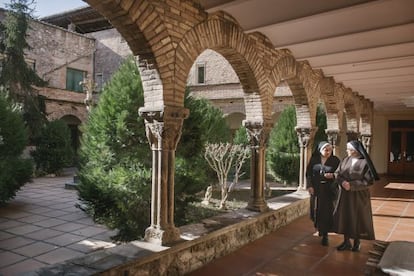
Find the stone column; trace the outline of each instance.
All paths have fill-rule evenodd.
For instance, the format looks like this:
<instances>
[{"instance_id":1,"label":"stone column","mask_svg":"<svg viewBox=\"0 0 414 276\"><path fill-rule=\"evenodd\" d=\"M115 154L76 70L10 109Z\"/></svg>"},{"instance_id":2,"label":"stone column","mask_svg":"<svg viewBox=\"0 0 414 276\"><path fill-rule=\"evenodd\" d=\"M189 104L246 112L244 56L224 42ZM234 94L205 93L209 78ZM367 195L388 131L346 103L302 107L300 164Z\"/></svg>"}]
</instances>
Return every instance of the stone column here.
<instances>
[{"instance_id":1,"label":"stone column","mask_svg":"<svg viewBox=\"0 0 414 276\"><path fill-rule=\"evenodd\" d=\"M251 198L248 204L247 209L259 212L267 211L268 207L264 197L265 179L265 151L268 140L271 127L271 123L256 122L244 121L243 123L247 130L248 138L250 143L251 151Z\"/></svg>"},{"instance_id":2,"label":"stone column","mask_svg":"<svg viewBox=\"0 0 414 276\"><path fill-rule=\"evenodd\" d=\"M296 127L295 129L297 133L298 137L298 141L300 149L300 160L299 177L299 181L298 190L305 190L306 188L306 177L307 157L308 147L312 132L312 128L300 127Z\"/></svg>"},{"instance_id":3,"label":"stone column","mask_svg":"<svg viewBox=\"0 0 414 276\"><path fill-rule=\"evenodd\" d=\"M339 130L337 129L326 129L325 132L326 133L328 138L328 142L333 146L333 155L336 155L336 148L338 144L340 139Z\"/></svg>"},{"instance_id":4,"label":"stone column","mask_svg":"<svg viewBox=\"0 0 414 276\"><path fill-rule=\"evenodd\" d=\"M179 229L174 226L174 185L175 163L175 151L182 132L183 120L188 117L188 109L177 107L164 106L159 109L140 108L139 113L145 119L146 133L152 152L152 186L151 209L151 225L146 229L144 239L149 242L162 245L176 241L180 239Z\"/></svg>"},{"instance_id":5,"label":"stone column","mask_svg":"<svg viewBox=\"0 0 414 276\"><path fill-rule=\"evenodd\" d=\"M365 148L368 154L370 154L371 137L371 135L369 134L361 134L361 139L360 137L361 142Z\"/></svg>"}]
</instances>

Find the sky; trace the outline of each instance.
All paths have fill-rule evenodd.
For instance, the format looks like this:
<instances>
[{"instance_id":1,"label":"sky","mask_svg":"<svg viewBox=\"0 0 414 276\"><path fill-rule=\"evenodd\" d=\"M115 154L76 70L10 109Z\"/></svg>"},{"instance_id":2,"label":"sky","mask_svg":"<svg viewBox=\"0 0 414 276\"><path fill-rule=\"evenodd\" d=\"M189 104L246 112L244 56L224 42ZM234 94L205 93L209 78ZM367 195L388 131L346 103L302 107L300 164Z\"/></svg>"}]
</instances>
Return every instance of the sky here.
<instances>
[{"instance_id":1,"label":"sky","mask_svg":"<svg viewBox=\"0 0 414 276\"><path fill-rule=\"evenodd\" d=\"M33 16L35 17L39 17L39 18L58 13L74 9L81 7L84 7L88 5L87 3L81 0L34 0L34 4L30 7L35 9ZM5 5L10 3L10 0L0 0L0 7L5 9Z\"/></svg>"}]
</instances>

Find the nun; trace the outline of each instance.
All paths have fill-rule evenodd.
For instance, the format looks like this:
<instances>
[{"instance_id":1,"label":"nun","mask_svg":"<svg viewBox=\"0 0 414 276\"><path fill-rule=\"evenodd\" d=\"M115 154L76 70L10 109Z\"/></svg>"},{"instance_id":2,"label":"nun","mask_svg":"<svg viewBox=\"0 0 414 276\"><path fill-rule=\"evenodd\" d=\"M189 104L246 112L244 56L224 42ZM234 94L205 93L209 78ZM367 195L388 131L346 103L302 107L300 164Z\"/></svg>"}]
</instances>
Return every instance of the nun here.
<instances>
[{"instance_id":1,"label":"nun","mask_svg":"<svg viewBox=\"0 0 414 276\"><path fill-rule=\"evenodd\" d=\"M321 141L318 145L317 149L312 156L307 167L306 174L308 187L308 191L311 196L311 211L310 209L311 218L321 237L321 243L324 247L328 245L328 232L333 232L333 214L337 188L334 179L334 174L340 162L338 158L332 154L333 148L331 144L325 141Z\"/></svg>"},{"instance_id":2,"label":"nun","mask_svg":"<svg viewBox=\"0 0 414 276\"><path fill-rule=\"evenodd\" d=\"M359 252L361 247L360 242L361 239L370 240L375 240L372 215L371 200L369 187L373 184L375 180L379 180L377 172L368 154L360 141L351 141L347 143L347 156L341 162L335 174L336 179L340 189L338 204L334 212L334 225L335 231L339 234L343 234L344 238L343 242L337 248L338 251L349 250L355 252ZM354 239L352 245L350 239Z\"/></svg>"}]
</instances>

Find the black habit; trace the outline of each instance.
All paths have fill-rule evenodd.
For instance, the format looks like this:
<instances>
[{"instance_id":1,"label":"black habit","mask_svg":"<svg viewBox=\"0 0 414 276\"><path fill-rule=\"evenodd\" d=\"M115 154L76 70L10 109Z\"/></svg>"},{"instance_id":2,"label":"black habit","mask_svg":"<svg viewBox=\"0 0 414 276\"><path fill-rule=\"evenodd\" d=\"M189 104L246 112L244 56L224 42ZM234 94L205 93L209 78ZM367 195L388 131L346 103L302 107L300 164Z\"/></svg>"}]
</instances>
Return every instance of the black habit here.
<instances>
[{"instance_id":1,"label":"black habit","mask_svg":"<svg viewBox=\"0 0 414 276\"><path fill-rule=\"evenodd\" d=\"M333 179L327 179L322 175L325 173L334 173L338 166L340 161L337 157L332 155L328 157L324 164L322 164L322 159L320 154L317 151L311 158L306 170L307 184L308 188L313 186L314 193L311 197L311 207L310 214L315 226L321 235L333 231L333 215L334 205L336 201L337 187Z\"/></svg>"}]
</instances>

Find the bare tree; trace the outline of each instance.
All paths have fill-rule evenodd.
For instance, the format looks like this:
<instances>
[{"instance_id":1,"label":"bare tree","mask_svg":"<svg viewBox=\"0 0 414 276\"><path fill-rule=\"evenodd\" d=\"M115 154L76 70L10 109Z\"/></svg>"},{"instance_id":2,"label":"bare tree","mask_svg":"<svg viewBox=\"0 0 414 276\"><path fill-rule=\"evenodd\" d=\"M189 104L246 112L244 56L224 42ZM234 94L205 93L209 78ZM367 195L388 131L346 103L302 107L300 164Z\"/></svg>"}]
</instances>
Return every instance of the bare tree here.
<instances>
[{"instance_id":1,"label":"bare tree","mask_svg":"<svg viewBox=\"0 0 414 276\"><path fill-rule=\"evenodd\" d=\"M217 144L207 144L205 150L204 156L211 168L216 172L218 179L219 185L221 189L221 200L220 204L219 209L226 209L226 202L229 192L233 186L237 183L239 178L242 165L248 156L249 152L248 148L241 145L235 145L228 143L221 143ZM233 166L235 169L235 173L233 181L229 186L227 182L228 173ZM212 186L209 186L207 190L205 195L204 204L208 204L210 199L212 190Z\"/></svg>"}]
</instances>

